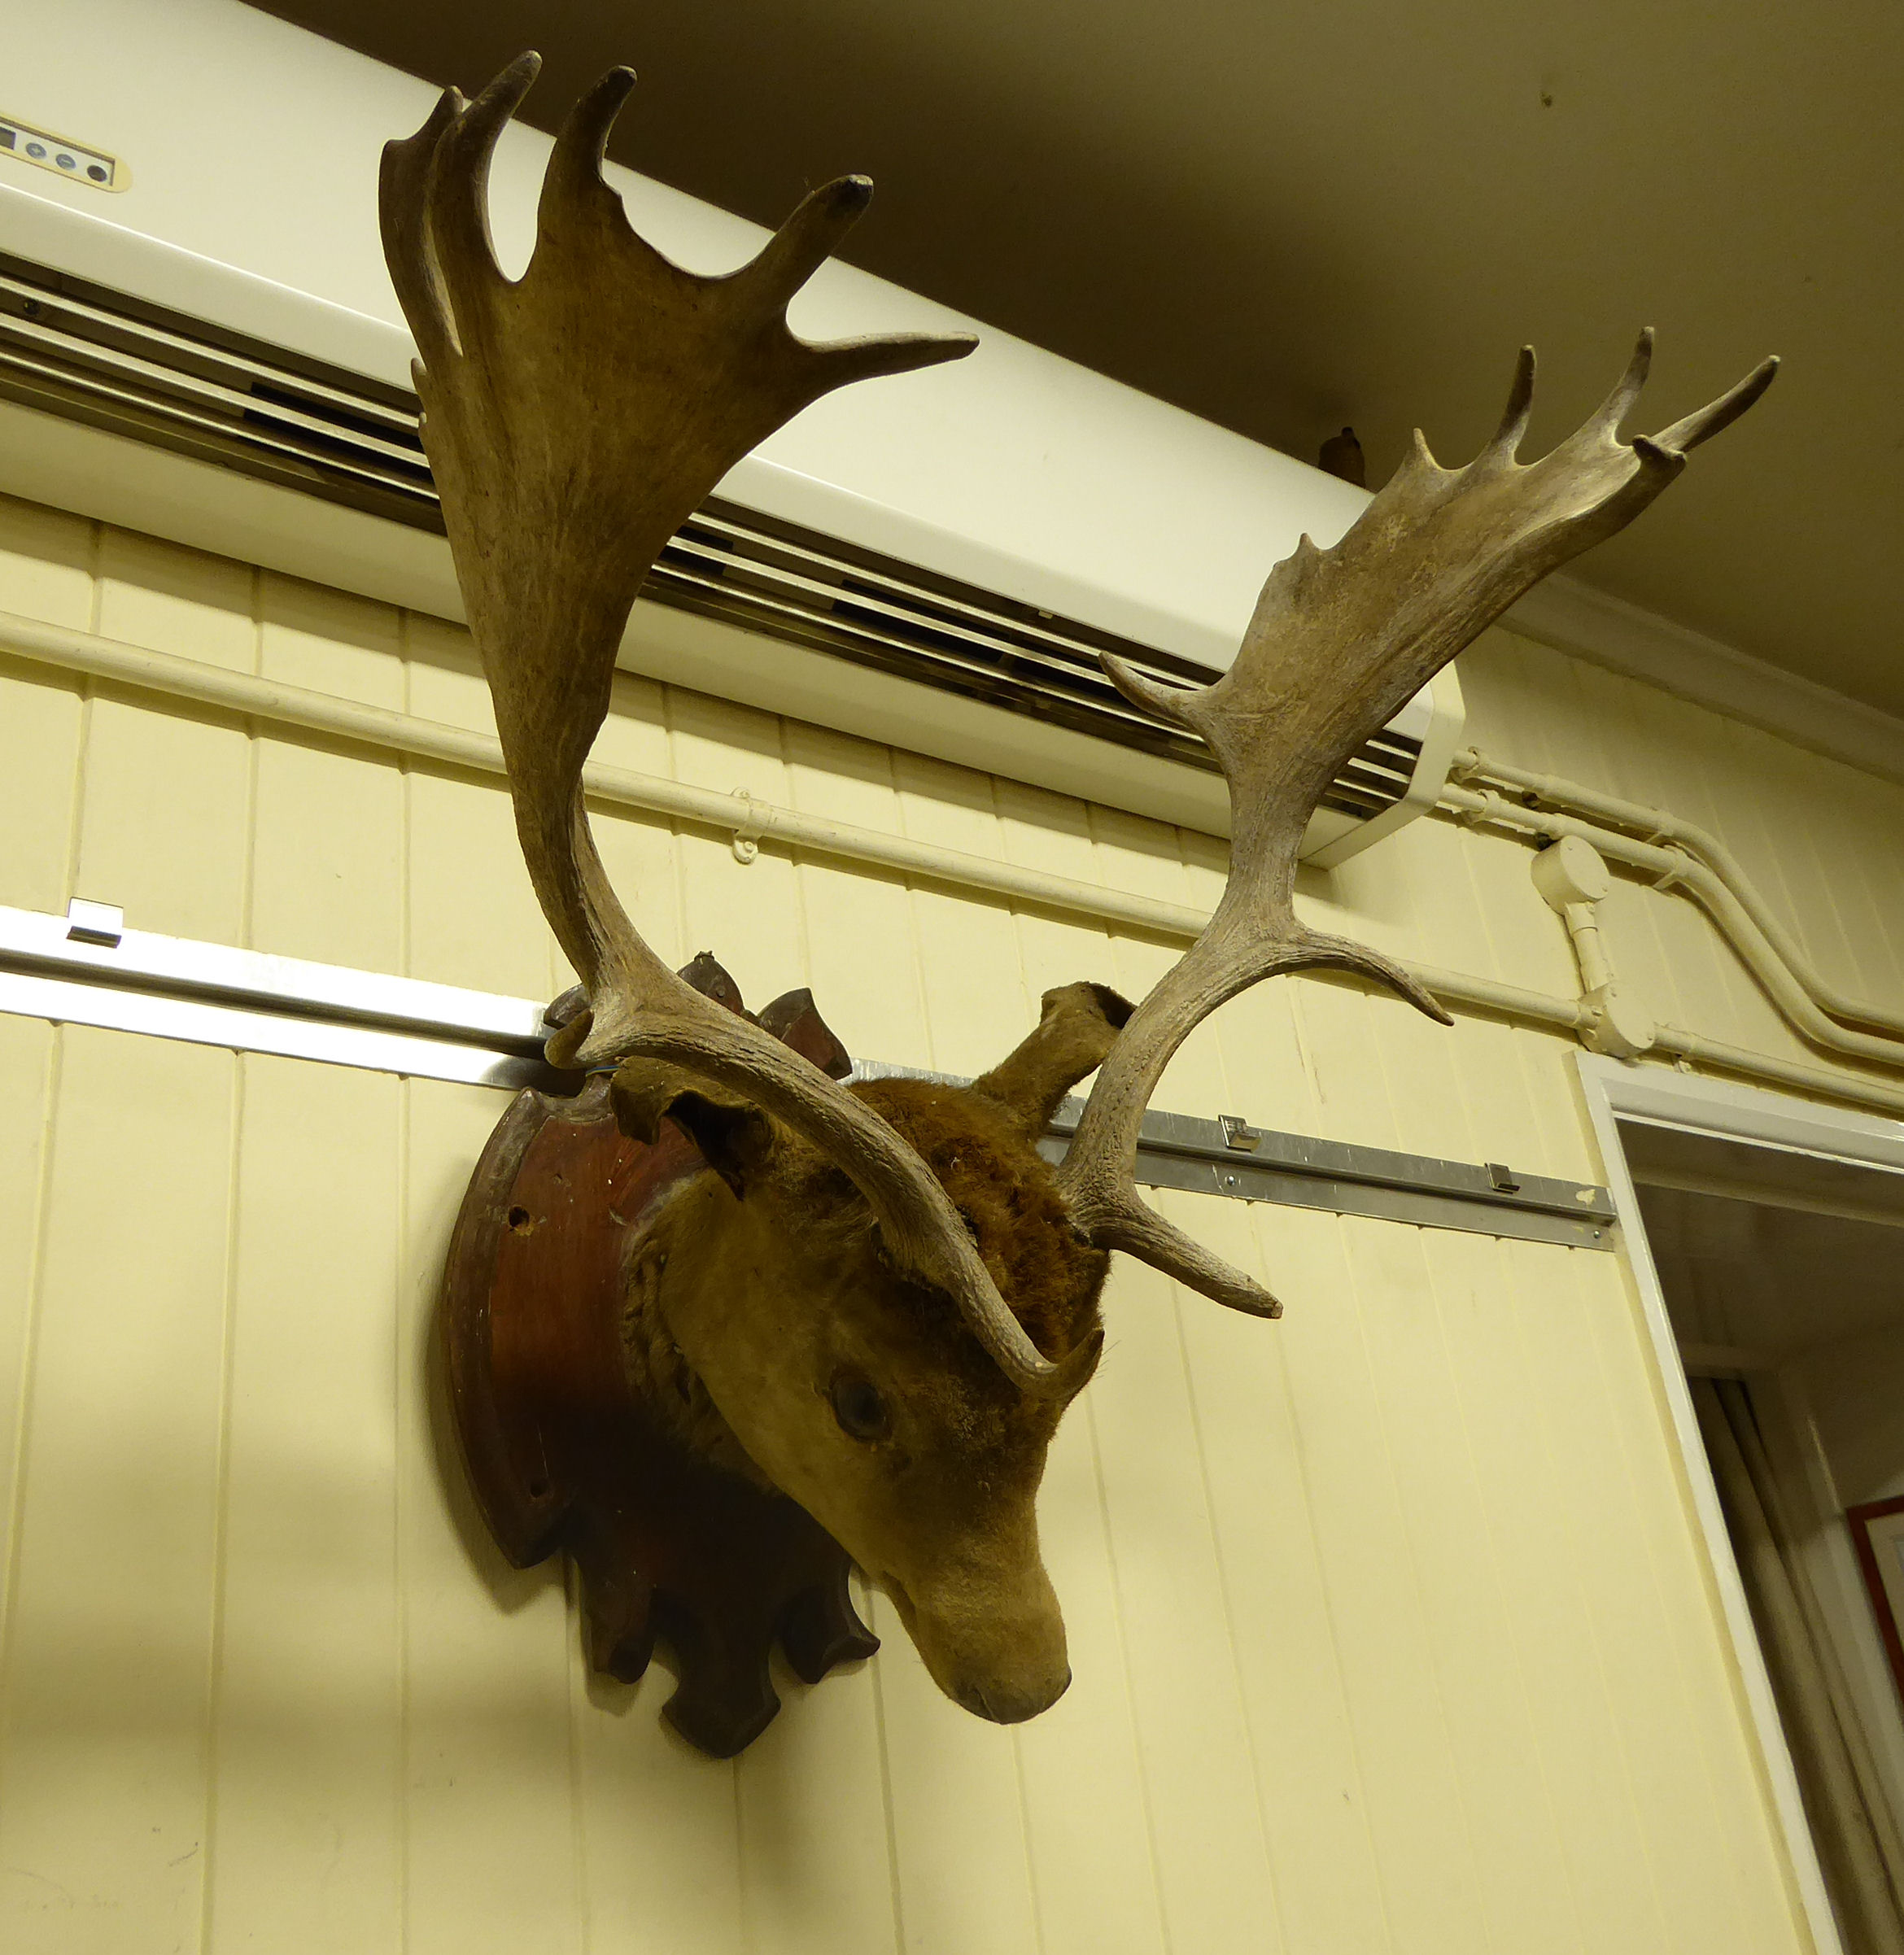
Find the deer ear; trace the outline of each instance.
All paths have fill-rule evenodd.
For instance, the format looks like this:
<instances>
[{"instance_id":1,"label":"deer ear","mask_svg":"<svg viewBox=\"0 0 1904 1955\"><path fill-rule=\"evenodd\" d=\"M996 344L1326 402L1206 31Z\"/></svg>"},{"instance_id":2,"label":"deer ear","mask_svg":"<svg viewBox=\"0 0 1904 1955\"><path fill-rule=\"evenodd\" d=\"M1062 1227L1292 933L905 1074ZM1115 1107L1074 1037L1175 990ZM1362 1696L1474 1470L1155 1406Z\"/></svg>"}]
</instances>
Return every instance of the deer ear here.
<instances>
[{"instance_id":1,"label":"deer ear","mask_svg":"<svg viewBox=\"0 0 1904 1955\"><path fill-rule=\"evenodd\" d=\"M1058 1105L1071 1088L1103 1063L1135 1007L1112 988L1096 983L1080 982L1045 993L1040 1023L1003 1062L975 1081L972 1089L1005 1108L1033 1139L1043 1132Z\"/></svg>"},{"instance_id":2,"label":"deer ear","mask_svg":"<svg viewBox=\"0 0 1904 1955\"><path fill-rule=\"evenodd\" d=\"M765 1167L775 1145L772 1123L764 1111L745 1100L711 1093L699 1085L689 1086L670 1068L632 1061L620 1067L611 1081L610 1100L619 1127L630 1138L653 1146L665 1118L688 1134L711 1167L740 1198Z\"/></svg>"}]
</instances>

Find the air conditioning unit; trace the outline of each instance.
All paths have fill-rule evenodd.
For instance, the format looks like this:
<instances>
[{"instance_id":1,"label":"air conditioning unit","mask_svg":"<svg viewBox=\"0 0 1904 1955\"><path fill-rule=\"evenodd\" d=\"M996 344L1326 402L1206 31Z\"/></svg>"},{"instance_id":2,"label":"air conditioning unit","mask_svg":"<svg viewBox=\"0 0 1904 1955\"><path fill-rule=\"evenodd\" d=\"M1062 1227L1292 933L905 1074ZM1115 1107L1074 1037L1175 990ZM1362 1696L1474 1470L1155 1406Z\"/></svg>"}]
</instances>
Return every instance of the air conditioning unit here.
<instances>
[{"instance_id":1,"label":"air conditioning unit","mask_svg":"<svg viewBox=\"0 0 1904 1955\"><path fill-rule=\"evenodd\" d=\"M848 389L813 406L740 465L668 548L631 622L623 661L654 677L1212 833L1228 829L1225 791L1202 745L1131 706L1103 678L1096 654L1108 648L1159 677L1203 683L1227 667L1267 569L1306 532L1327 545L1354 521L1365 492L837 262L822 268L793 308L794 329L815 339L893 329L978 330L979 351L953 366ZM446 617L461 611L417 428L409 340L380 260L374 179L382 142L419 125L435 98L429 85L228 0L67 0L15 24L0 90L0 127L60 131L104 181L0 149L0 483L11 493ZM1343 770L1310 828L1305 860L1331 866L1434 804L1463 727L1452 672L1424 689ZM758 227L611 165L636 228L673 258L700 271L740 264L764 238ZM494 228L505 268L526 261L548 138L518 124L505 132L491 178Z\"/></svg>"}]
</instances>

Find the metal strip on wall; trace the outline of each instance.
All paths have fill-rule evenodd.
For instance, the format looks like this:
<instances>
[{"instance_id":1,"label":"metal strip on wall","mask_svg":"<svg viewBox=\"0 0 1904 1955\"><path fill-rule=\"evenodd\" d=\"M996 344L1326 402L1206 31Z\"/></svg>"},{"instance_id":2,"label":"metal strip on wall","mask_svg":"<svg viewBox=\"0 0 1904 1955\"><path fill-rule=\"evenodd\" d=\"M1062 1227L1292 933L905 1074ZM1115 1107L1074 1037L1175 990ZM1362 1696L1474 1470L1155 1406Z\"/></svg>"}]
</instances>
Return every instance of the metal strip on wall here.
<instances>
[{"instance_id":1,"label":"metal strip on wall","mask_svg":"<svg viewBox=\"0 0 1904 1955\"><path fill-rule=\"evenodd\" d=\"M511 1091L528 1084L560 1091L566 1079L542 1062L543 1008L538 1002L128 929L112 906L76 901L65 917L0 906L0 1012ZM1141 1129L1137 1178L1142 1185L1591 1249L1613 1248L1613 1205L1605 1189L1519 1174L1499 1163L1474 1165L1252 1128L1230 1115L1212 1120L1153 1111ZM1060 1159L1084 1106L1074 1098L1061 1106L1041 1150ZM876 1062L861 1062L855 1076L950 1078Z\"/></svg>"}]
</instances>

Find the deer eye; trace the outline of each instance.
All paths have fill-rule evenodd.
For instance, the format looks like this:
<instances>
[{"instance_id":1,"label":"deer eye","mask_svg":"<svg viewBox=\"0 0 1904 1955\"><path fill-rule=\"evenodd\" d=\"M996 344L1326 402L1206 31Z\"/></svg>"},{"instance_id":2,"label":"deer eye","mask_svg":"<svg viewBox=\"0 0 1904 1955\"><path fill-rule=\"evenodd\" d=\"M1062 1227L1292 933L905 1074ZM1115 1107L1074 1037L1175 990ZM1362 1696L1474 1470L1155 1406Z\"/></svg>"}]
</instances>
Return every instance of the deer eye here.
<instances>
[{"instance_id":1,"label":"deer eye","mask_svg":"<svg viewBox=\"0 0 1904 1955\"><path fill-rule=\"evenodd\" d=\"M881 1393L867 1379L848 1373L834 1381L830 1399L838 1424L849 1436L868 1442L883 1437L889 1429L888 1409Z\"/></svg>"}]
</instances>

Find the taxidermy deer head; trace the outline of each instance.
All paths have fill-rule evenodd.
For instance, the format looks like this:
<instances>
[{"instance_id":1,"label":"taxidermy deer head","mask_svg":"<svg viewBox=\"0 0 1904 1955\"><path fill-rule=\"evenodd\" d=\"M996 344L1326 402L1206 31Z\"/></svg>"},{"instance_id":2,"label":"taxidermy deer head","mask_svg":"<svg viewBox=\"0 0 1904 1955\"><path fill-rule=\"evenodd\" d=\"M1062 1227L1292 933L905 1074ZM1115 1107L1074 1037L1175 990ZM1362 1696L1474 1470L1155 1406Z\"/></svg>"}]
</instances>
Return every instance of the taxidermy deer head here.
<instances>
[{"instance_id":1,"label":"taxidermy deer head","mask_svg":"<svg viewBox=\"0 0 1904 1955\"><path fill-rule=\"evenodd\" d=\"M1264 977L1323 967L1356 973L1447 1023L1435 999L1378 952L1304 927L1292 909L1297 853L1309 817L1338 768L1413 692L1544 574L1627 524L1678 475L1691 448L1745 412L1773 377L1770 361L1715 403L1651 438L1619 439L1648 369L1649 336L1601 409L1550 455L1526 467L1515 459L1532 397L1533 356L1522 352L1500 432L1465 469L1443 470L1421 443L1339 544L1319 551L1307 539L1271 574L1231 670L1206 689L1165 687L1106 657L1109 676L1138 705L1208 741L1229 780L1234 817L1229 887L1205 934L1138 1008L1088 983L1047 993L1039 1026L970 1089L900 1080L843 1085L666 968L609 888L591 836L581 784L631 604L662 547L743 454L830 389L964 356L970 338L904 335L810 346L788 331L784 309L868 203L870 183L849 177L813 193L751 263L723 277L684 273L638 238L599 171L610 124L634 78L613 72L579 102L554 143L528 270L512 283L496 266L485 214L490 154L539 67L525 55L471 103L451 90L417 135L386 148L381 196L386 255L418 347L423 434L505 755L523 854L545 915L580 979L587 1005L549 1043L557 1066L608 1071L623 1130L648 1140L665 1117L692 1137L708 1163L665 1202L631 1262L629 1321L679 1354L707 1403L695 1442L798 1500L890 1594L936 1681L967 1709L1007 1722L1047 1708L1068 1682L1061 1614L1039 1558L1033 1499L1055 1422L1096 1365L1108 1252L1121 1249L1229 1308L1274 1317L1281 1307L1259 1285L1158 1217L1135 1192L1135 1145L1146 1102L1173 1054L1203 1016ZM1061 1095L1092 1071L1098 1076L1068 1159L1053 1170L1033 1149Z\"/></svg>"}]
</instances>

